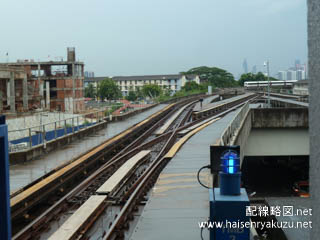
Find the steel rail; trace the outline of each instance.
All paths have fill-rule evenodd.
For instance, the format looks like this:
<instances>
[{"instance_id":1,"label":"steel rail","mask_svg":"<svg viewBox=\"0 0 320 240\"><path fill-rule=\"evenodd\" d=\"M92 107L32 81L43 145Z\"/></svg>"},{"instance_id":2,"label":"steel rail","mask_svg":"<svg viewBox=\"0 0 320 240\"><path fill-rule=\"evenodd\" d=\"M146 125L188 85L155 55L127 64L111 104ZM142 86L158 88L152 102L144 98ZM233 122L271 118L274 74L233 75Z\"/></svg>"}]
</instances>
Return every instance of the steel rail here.
<instances>
[{"instance_id":1,"label":"steel rail","mask_svg":"<svg viewBox=\"0 0 320 240\"><path fill-rule=\"evenodd\" d=\"M151 129L149 129L146 131L125 148L127 151L129 148L129 146L133 146L137 144L137 142L142 141L140 140L148 134L150 134ZM155 127L159 125L157 124L161 124L166 118L170 116L171 112L169 112L167 117L162 118L155 124L150 128L152 129L157 128ZM109 161L113 161L116 158L122 155L123 155L124 151L120 151L119 153L112 157ZM13 237L15 238L20 236L21 231L20 231ZM80 170L73 174L74 175L80 171L80 172L83 170ZM43 217L43 214L40 214L40 217ZM103 156L99 156L96 158L100 158ZM24 228L21 230L23 231L26 229ZM67 193L65 196L69 196ZM28 227L30 225L27 225L27 229ZM64 199L64 197L61 198ZM72 190L71 192L73 192ZM59 200L58 202L60 202ZM51 209L50 207L49 209ZM44 212L46 212L45 210ZM38 219L37 217L36 219Z\"/></svg>"},{"instance_id":2,"label":"steel rail","mask_svg":"<svg viewBox=\"0 0 320 240\"><path fill-rule=\"evenodd\" d=\"M110 205L111 204L105 204L101 206L100 206L96 213L84 221L88 224L86 224L85 227L81 228L82 229L77 231L79 231L79 235L77 235L77 239L82 239L85 235L85 234L90 228L94 223L95 220L102 214L106 207ZM172 134L167 134L166 137L157 138L160 142L164 140L166 141L166 142L157 155L153 161L156 161L161 157L167 152L169 147L174 143L174 139L171 137L175 137L175 133L170 133ZM182 126L188 116L193 109L193 108L194 107L190 106L189 107L182 112L181 112L179 116L175 121L176 121L180 122L176 125L178 126ZM150 143L155 142L155 139L145 144L144 145L144 150L148 144L148 149L153 147L156 145ZM125 185L131 182L127 181L126 181L124 185L119 186L119 188L114 191L116 193L120 191ZM112 199L113 195L113 194L107 197ZM126 194L128 194L132 191L128 190ZM136 169L132 171L133 174L136 170ZM140 165L136 167L138 168L142 165ZM140 150L136 152L138 152L142 149L138 149ZM167 140L165 139L168 138Z\"/></svg>"},{"instance_id":3,"label":"steel rail","mask_svg":"<svg viewBox=\"0 0 320 240\"><path fill-rule=\"evenodd\" d=\"M166 137L166 135L157 137L157 138L146 143L138 147L134 147L137 145L161 124L171 115L173 111L171 111L166 118L161 119L143 134L131 143L131 144L114 156L106 163L97 170L85 180L80 184L73 189L45 211L33 221L16 234L12 239L25 239L32 238L33 236L38 234L40 230L35 230L34 226L40 226L44 227L43 223L48 223L56 214L53 213L59 213L65 206L67 201L74 195L79 192L81 192L97 177L103 172L110 168L114 169L118 166L122 164L123 161L133 155L141 149L147 147L148 145L152 145ZM131 151L127 151L131 148ZM182 102L178 105L183 104Z\"/></svg>"},{"instance_id":4,"label":"steel rail","mask_svg":"<svg viewBox=\"0 0 320 240\"><path fill-rule=\"evenodd\" d=\"M151 187L151 182L155 182L163 168L167 163L171 159L165 158L167 157L163 157L154 162L150 165L148 169L143 173L139 179L132 188L132 192L129 197L128 194L126 195L128 198L125 204L121 209L120 213L119 213L106 234L103 238L103 240L107 240L121 238L125 237L122 231L123 226L126 226L125 222L131 218L129 216L134 209L139 203L140 199L144 196ZM233 111L238 108L245 104L244 102L240 103L236 101L238 104L216 115L225 115L231 111ZM175 136L179 128L176 128L172 133L170 139ZM249 99L244 99L246 103Z\"/></svg>"},{"instance_id":5,"label":"steel rail","mask_svg":"<svg viewBox=\"0 0 320 240\"><path fill-rule=\"evenodd\" d=\"M166 158L162 157L168 147L170 147L174 144L180 124L184 121L184 117L178 125L172 132L170 136L162 150L151 164L147 169L140 177L136 182L131 189L133 191L129 198L112 224L109 230L103 238L102 240L113 239L115 233L120 235L120 237L123 237L122 231L120 226L124 226L124 223L135 206L141 194L145 195L146 191L144 193L144 188L150 180L156 180L162 169L165 165L164 163ZM151 185L152 184L148 184L150 189ZM155 174L156 170L158 174Z\"/></svg>"},{"instance_id":6,"label":"steel rail","mask_svg":"<svg viewBox=\"0 0 320 240\"><path fill-rule=\"evenodd\" d=\"M83 191L96 178L104 172L105 172L110 168L114 169L122 163L127 158L128 158L136 153L140 150L145 149L151 146L157 142L166 138L174 132L182 130L193 125L202 121L211 116L205 116L196 120L181 127L176 128L175 131L171 131L167 132L152 140L142 145L143 137L141 136L132 142L132 147L136 147L131 150L127 147L121 151L115 156L107 163L102 166L91 175L84 181L79 185L59 200L31 223L28 225L17 234L15 235L13 239L29 239L38 234L42 230L37 230L37 226L41 226L46 225L63 210L64 207L67 207L67 202L74 196ZM183 119L183 123L192 115L190 110ZM230 108L239 102L235 100L235 104L234 102L224 104ZM216 111L213 115L218 115L223 114L224 109L220 111ZM154 130L158 124L155 124L151 129L147 130L147 132L152 132L152 128ZM136 146L140 144L140 146Z\"/></svg>"}]
</instances>

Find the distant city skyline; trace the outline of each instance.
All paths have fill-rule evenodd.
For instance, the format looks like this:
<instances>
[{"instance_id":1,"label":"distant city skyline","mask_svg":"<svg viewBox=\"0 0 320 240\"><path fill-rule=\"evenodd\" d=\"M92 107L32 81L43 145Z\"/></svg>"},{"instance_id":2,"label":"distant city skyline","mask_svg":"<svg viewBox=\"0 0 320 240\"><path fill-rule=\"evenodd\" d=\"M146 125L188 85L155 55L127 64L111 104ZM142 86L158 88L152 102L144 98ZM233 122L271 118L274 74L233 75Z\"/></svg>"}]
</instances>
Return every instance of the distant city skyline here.
<instances>
[{"instance_id":1,"label":"distant city skyline","mask_svg":"<svg viewBox=\"0 0 320 240\"><path fill-rule=\"evenodd\" d=\"M257 66L255 65L253 65L251 73L252 72L254 74L258 73L257 72Z\"/></svg>"},{"instance_id":2,"label":"distant city skyline","mask_svg":"<svg viewBox=\"0 0 320 240\"><path fill-rule=\"evenodd\" d=\"M308 71L307 68L307 63L302 64L300 60L301 59L296 59L294 62L293 66L289 67L285 70L279 70L277 76L279 80L302 80L307 78Z\"/></svg>"},{"instance_id":3,"label":"distant city skyline","mask_svg":"<svg viewBox=\"0 0 320 240\"><path fill-rule=\"evenodd\" d=\"M297 58L295 58L292 60L292 64L284 68L277 70L279 71L271 70L271 71L270 75L274 77L279 77L282 79L280 80L285 80L289 77L291 80L291 76L295 76L294 73L289 72L288 76L287 77L287 73L285 73L286 77L282 77L285 76L280 74L284 74L280 72L294 71L301 70L305 72L306 73L297 73L300 77L301 75L303 80L305 75L306 78L307 72L306 66L307 64L306 62L302 64L301 65L301 60ZM266 67L261 64L258 68L258 65L252 65L252 70L250 71L245 72L246 69L250 69L250 65L249 65L247 60L246 57L242 63L243 72L240 74L238 76L236 79L239 79L241 75L241 74L251 72L250 73L256 74L259 72L266 73Z\"/></svg>"},{"instance_id":4,"label":"distant city skyline","mask_svg":"<svg viewBox=\"0 0 320 240\"><path fill-rule=\"evenodd\" d=\"M246 58L245 58L242 65L243 66L243 70L245 74L248 73L248 64Z\"/></svg>"}]
</instances>

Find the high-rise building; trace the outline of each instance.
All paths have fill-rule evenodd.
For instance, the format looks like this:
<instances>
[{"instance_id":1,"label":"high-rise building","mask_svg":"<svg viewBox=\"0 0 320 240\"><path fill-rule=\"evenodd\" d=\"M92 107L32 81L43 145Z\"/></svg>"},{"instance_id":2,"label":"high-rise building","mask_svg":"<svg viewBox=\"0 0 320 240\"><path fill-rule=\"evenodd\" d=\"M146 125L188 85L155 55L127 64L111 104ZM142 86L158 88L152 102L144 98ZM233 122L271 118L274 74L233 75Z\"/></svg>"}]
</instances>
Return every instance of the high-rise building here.
<instances>
[{"instance_id":1,"label":"high-rise building","mask_svg":"<svg viewBox=\"0 0 320 240\"><path fill-rule=\"evenodd\" d=\"M289 70L291 71L287 71L287 79L285 80L297 80L297 71L293 71Z\"/></svg>"},{"instance_id":2,"label":"high-rise building","mask_svg":"<svg viewBox=\"0 0 320 240\"><path fill-rule=\"evenodd\" d=\"M292 67L288 68L288 70L278 72L278 76L279 80L302 80L307 79L307 65L305 64L301 64L301 63L299 59L296 59L294 62L295 65Z\"/></svg>"},{"instance_id":3,"label":"high-rise building","mask_svg":"<svg viewBox=\"0 0 320 240\"><path fill-rule=\"evenodd\" d=\"M252 68L252 73L255 74L257 73L257 66L255 64Z\"/></svg>"},{"instance_id":4,"label":"high-rise building","mask_svg":"<svg viewBox=\"0 0 320 240\"><path fill-rule=\"evenodd\" d=\"M300 69L301 65L300 59L296 59L295 61L295 65L294 63L295 70L296 70Z\"/></svg>"},{"instance_id":5,"label":"high-rise building","mask_svg":"<svg viewBox=\"0 0 320 240\"><path fill-rule=\"evenodd\" d=\"M298 70L297 73L297 80L302 80L306 79L306 72L302 70Z\"/></svg>"},{"instance_id":6,"label":"high-rise building","mask_svg":"<svg viewBox=\"0 0 320 240\"><path fill-rule=\"evenodd\" d=\"M84 74L85 77L88 78L93 78L94 76L94 72L89 71L85 71Z\"/></svg>"},{"instance_id":7,"label":"high-rise building","mask_svg":"<svg viewBox=\"0 0 320 240\"><path fill-rule=\"evenodd\" d=\"M283 81L286 80L287 80L287 72L285 71L279 71L278 74L278 79Z\"/></svg>"},{"instance_id":8,"label":"high-rise building","mask_svg":"<svg viewBox=\"0 0 320 240\"><path fill-rule=\"evenodd\" d=\"M244 73L248 73L248 66L247 61L245 58L242 65L243 67Z\"/></svg>"},{"instance_id":9,"label":"high-rise building","mask_svg":"<svg viewBox=\"0 0 320 240\"><path fill-rule=\"evenodd\" d=\"M307 79L308 77L308 70L307 63L305 63L301 65L301 69L300 70L304 71L304 74L305 78L303 79Z\"/></svg>"}]
</instances>

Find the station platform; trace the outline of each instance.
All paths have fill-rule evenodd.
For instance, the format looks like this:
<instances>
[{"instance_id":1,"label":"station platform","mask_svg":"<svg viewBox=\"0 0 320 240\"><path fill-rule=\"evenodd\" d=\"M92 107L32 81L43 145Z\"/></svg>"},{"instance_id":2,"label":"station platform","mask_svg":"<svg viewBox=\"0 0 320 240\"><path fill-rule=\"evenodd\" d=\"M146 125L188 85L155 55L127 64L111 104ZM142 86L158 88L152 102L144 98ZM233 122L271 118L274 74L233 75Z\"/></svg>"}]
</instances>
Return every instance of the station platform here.
<instances>
[{"instance_id":1,"label":"station platform","mask_svg":"<svg viewBox=\"0 0 320 240\"><path fill-rule=\"evenodd\" d=\"M235 116L241 110L237 110L230 113L221 119L213 123L191 137L182 147L163 170L159 177L150 194L149 199L144 208L137 224L131 236L131 240L146 239L160 240L165 239L178 239L189 240L200 239L200 230L199 223L208 219L209 215L209 194L208 190L200 185L197 180L197 173L200 168L210 163L210 145L217 142L225 129ZM211 178L208 170L204 170L201 174L201 179L204 184L210 185ZM203 229L203 239L209 239L209 230Z\"/></svg>"},{"instance_id":2,"label":"station platform","mask_svg":"<svg viewBox=\"0 0 320 240\"><path fill-rule=\"evenodd\" d=\"M143 120L151 115L156 112L168 105L166 104L161 104L144 112L138 114L131 117L126 120L117 122L112 122L108 124L107 128L99 131L80 140L75 141L65 146L65 147L49 153L36 160L20 164L10 166L10 189L11 193L18 190L28 184L39 178L52 170L57 167L71 160L80 156L91 149L99 145L108 139L114 136L135 124Z\"/></svg>"}]
</instances>

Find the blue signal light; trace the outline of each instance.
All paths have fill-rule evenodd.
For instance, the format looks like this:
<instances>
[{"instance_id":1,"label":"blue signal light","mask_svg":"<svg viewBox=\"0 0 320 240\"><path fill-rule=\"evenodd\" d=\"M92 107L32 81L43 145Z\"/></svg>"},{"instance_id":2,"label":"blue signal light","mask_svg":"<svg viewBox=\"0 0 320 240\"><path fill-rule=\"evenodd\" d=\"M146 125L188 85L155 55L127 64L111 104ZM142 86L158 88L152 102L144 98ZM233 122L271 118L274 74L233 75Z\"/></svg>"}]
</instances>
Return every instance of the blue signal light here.
<instances>
[{"instance_id":1,"label":"blue signal light","mask_svg":"<svg viewBox=\"0 0 320 240\"><path fill-rule=\"evenodd\" d=\"M224 153L221 158L223 172L229 174L234 174L240 171L240 160L238 155L235 151L229 150Z\"/></svg>"},{"instance_id":2,"label":"blue signal light","mask_svg":"<svg viewBox=\"0 0 320 240\"><path fill-rule=\"evenodd\" d=\"M220 194L223 195L240 195L241 176L240 165L240 153L239 153L230 147L231 148L226 147L227 149L221 155L221 171L219 172L220 190Z\"/></svg>"},{"instance_id":3,"label":"blue signal light","mask_svg":"<svg viewBox=\"0 0 320 240\"><path fill-rule=\"evenodd\" d=\"M228 173L230 174L234 174L234 167L228 167Z\"/></svg>"},{"instance_id":4,"label":"blue signal light","mask_svg":"<svg viewBox=\"0 0 320 240\"><path fill-rule=\"evenodd\" d=\"M229 158L228 166L229 165L230 166L234 166L235 164L235 162L233 158L231 159Z\"/></svg>"}]
</instances>

